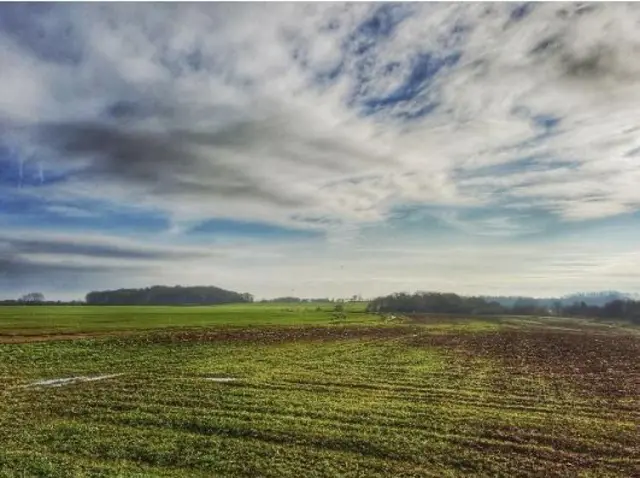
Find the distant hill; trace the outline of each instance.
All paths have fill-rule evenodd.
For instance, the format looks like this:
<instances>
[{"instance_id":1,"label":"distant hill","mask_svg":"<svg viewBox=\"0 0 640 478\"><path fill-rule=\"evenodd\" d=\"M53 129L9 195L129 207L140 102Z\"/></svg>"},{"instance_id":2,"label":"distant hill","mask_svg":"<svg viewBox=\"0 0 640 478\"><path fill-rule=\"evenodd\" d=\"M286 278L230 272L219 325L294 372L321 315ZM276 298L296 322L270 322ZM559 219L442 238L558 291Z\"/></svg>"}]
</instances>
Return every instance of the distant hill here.
<instances>
[{"instance_id":1,"label":"distant hill","mask_svg":"<svg viewBox=\"0 0 640 478\"><path fill-rule=\"evenodd\" d=\"M172 286L153 286L148 288L134 289L125 289L98 291L92 291L86 295L86 303L90 305L209 305L233 303L253 302L253 295L246 293L240 293L211 286L196 286L192 287Z\"/></svg>"}]
</instances>

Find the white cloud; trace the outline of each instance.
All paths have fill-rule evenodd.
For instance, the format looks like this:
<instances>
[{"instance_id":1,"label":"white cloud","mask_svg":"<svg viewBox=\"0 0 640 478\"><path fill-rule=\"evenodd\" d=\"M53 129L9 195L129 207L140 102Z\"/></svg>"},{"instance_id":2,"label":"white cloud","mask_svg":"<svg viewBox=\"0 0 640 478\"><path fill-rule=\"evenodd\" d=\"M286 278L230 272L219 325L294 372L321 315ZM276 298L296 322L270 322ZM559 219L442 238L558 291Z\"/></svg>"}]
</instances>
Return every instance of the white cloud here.
<instances>
[{"instance_id":1,"label":"white cloud","mask_svg":"<svg viewBox=\"0 0 640 478\"><path fill-rule=\"evenodd\" d=\"M506 237L538 232L537 225L513 219L510 208L548 211L563 221L580 221L637 211L640 204L636 158L640 77L638 7L630 4L594 4L587 9L567 4L536 4L527 15L513 20L511 4L415 4L384 6L378 4L146 5L109 4L60 7L30 20L50 33L67 24L74 26L69 43L82 46L68 62L51 59L0 27L0 106L0 127L27 162L41 162L45 179L49 172L77 170L69 179L20 192L47 199L49 211L74 215L83 214L69 205L95 199L167 213L172 219L173 240L195 222L214 217L263 221L287 226L328 230L332 247L362 241L362 227L384 222L396 207L408 204L496 208L495 215L479 219L453 212L440 218L465 234ZM403 120L431 104L430 115ZM558 122L546 132L544 118ZM440 274L455 286L455 275Z\"/></svg>"},{"instance_id":2,"label":"white cloud","mask_svg":"<svg viewBox=\"0 0 640 478\"><path fill-rule=\"evenodd\" d=\"M285 295L345 297L358 292L368 297L398 291L430 290L451 291L466 294L528 294L540 296L606 289L634 290L640 259L631 229L609 229L606 243L600 235L564 235L539 241L523 239L515 242L505 235L484 236L470 242L460 236L444 241L424 236L412 237L402 234L375 238L358 236L346 243L334 242L324 244L312 239L266 243L260 239L210 245L154 243L153 235L126 239L110 235L52 234L36 229L17 230L0 236L0 284L7 294L39 288L49 296L76 297L96 288L141 287L153 284L177 284L188 285L213 284L234 290L248 291L262 297L272 297Z\"/></svg>"}]
</instances>

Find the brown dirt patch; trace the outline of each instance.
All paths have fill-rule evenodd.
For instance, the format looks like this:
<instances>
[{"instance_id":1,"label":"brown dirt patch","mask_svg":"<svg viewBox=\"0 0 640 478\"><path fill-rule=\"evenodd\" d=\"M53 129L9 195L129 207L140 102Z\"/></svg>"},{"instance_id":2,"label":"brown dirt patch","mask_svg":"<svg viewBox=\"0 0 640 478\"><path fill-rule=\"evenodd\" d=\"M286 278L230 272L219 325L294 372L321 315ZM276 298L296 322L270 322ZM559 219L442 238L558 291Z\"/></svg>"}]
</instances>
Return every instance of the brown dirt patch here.
<instances>
[{"instance_id":1,"label":"brown dirt patch","mask_svg":"<svg viewBox=\"0 0 640 478\"><path fill-rule=\"evenodd\" d=\"M76 340L91 339L112 336L123 336L135 334L136 332L130 331L116 331L110 332L107 331L103 332L93 332L71 333L64 332L60 333L40 334L0 334L0 344L42 342L55 341Z\"/></svg>"},{"instance_id":2,"label":"brown dirt patch","mask_svg":"<svg viewBox=\"0 0 640 478\"><path fill-rule=\"evenodd\" d=\"M347 326L268 326L246 327L227 327L188 329L158 329L151 331L132 330L126 331L107 331L80 333L59 333L31 335L0 335L0 343L22 343L73 340L100 339L133 340L151 343L163 343L172 344L206 342L252 342L258 344L273 344L296 341L328 341L350 339L379 339L399 337L416 334L419 329L403 326Z\"/></svg>"},{"instance_id":3,"label":"brown dirt patch","mask_svg":"<svg viewBox=\"0 0 640 478\"><path fill-rule=\"evenodd\" d=\"M420 335L410 341L415 345L425 345L443 347L456 350L470 357L492 358L501 361L504 370L505 387L513 376L539 374L549 378L566 382L591 395L637 399L640 395L640 337L636 335L629 335L591 330L578 331L535 328L516 330L506 329L498 332L467 334Z\"/></svg>"},{"instance_id":4,"label":"brown dirt patch","mask_svg":"<svg viewBox=\"0 0 640 478\"><path fill-rule=\"evenodd\" d=\"M463 324L475 320L489 321L494 320L499 321L495 316L472 316L468 314L442 314L430 313L428 314L412 313L410 314L399 314L406 319L407 323L416 324L452 324L450 323Z\"/></svg>"},{"instance_id":5,"label":"brown dirt patch","mask_svg":"<svg viewBox=\"0 0 640 478\"><path fill-rule=\"evenodd\" d=\"M246 342L266 345L299 341L329 341L355 339L380 339L402 337L417 333L416 329L400 326L305 326L301 327L295 326L282 326L278 327L264 326L266 327L213 329L164 332L155 332L139 337L139 339L155 343L168 343L172 344L202 342Z\"/></svg>"}]
</instances>

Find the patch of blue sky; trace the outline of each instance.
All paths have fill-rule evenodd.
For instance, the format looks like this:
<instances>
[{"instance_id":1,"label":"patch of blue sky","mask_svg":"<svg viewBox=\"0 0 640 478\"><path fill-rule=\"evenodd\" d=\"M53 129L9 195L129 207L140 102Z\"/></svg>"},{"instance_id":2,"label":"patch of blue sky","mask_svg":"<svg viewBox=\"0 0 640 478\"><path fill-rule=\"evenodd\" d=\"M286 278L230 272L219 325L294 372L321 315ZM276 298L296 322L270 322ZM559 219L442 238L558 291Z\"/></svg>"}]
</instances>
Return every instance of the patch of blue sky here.
<instances>
[{"instance_id":1,"label":"patch of blue sky","mask_svg":"<svg viewBox=\"0 0 640 478\"><path fill-rule=\"evenodd\" d=\"M22 168L23 168L19 160L13 155L11 151L0 146L0 187L4 187L19 186L21 176L23 175Z\"/></svg>"},{"instance_id":2,"label":"patch of blue sky","mask_svg":"<svg viewBox=\"0 0 640 478\"><path fill-rule=\"evenodd\" d=\"M409 110L401 111L396 114L396 116L407 121L419 119L429 115L439 106L440 103L434 102Z\"/></svg>"},{"instance_id":3,"label":"patch of blue sky","mask_svg":"<svg viewBox=\"0 0 640 478\"><path fill-rule=\"evenodd\" d=\"M358 55L364 54L378 42L392 36L398 26L407 18L411 15L412 9L411 4L393 3L384 3L374 10L373 14L356 27L355 31L350 35L345 44L346 49Z\"/></svg>"},{"instance_id":4,"label":"patch of blue sky","mask_svg":"<svg viewBox=\"0 0 640 478\"><path fill-rule=\"evenodd\" d=\"M322 237L324 233L318 230L300 229L290 228L263 222L238 220L217 218L205 221L193 227L186 232L187 237L200 238L210 237L214 239L227 237L238 238L246 238L266 240L294 240L313 239Z\"/></svg>"},{"instance_id":5,"label":"patch of blue sky","mask_svg":"<svg viewBox=\"0 0 640 478\"><path fill-rule=\"evenodd\" d=\"M532 118L533 124L540 128L545 132L550 132L554 129L560 124L561 120L560 118L552 115L539 114L541 115L534 115Z\"/></svg>"},{"instance_id":6,"label":"patch of blue sky","mask_svg":"<svg viewBox=\"0 0 640 478\"><path fill-rule=\"evenodd\" d=\"M422 52L412 56L408 61L408 65L404 65L399 61L392 61L379 67L375 59L366 58L359 62L359 81L354 91L351 105L359 103L363 114L368 115L377 113L386 114L399 119L408 120L418 119L429 115L440 106L437 89L433 87L434 80L440 74L457 64L462 56L460 48L472 27L457 23L438 40L442 50L433 52ZM368 87L381 77L401 74L403 70L407 71L400 85L389 93L382 95L369 93L376 88Z\"/></svg>"},{"instance_id":7,"label":"patch of blue sky","mask_svg":"<svg viewBox=\"0 0 640 478\"><path fill-rule=\"evenodd\" d=\"M533 218L527 221L536 220L540 226L537 231L530 234L525 237L513 238L517 240L531 240L541 244L550 241L572 237L577 237L582 240L606 241L602 244L620 242L632 245L637 244L637 238L640 231L640 211L633 212L607 217L587 219L576 221L567 221L550 211L539 208L527 208L527 213Z\"/></svg>"},{"instance_id":8,"label":"patch of blue sky","mask_svg":"<svg viewBox=\"0 0 640 478\"><path fill-rule=\"evenodd\" d=\"M463 43L467 40L472 29L472 26L456 21L453 25L450 31L443 34L438 38L438 42L441 46L443 50L449 50L461 48Z\"/></svg>"},{"instance_id":9,"label":"patch of blue sky","mask_svg":"<svg viewBox=\"0 0 640 478\"><path fill-rule=\"evenodd\" d=\"M531 2L522 2L515 5L511 11L510 16L510 21L518 21L525 17L531 13L535 5Z\"/></svg>"},{"instance_id":10,"label":"patch of blue sky","mask_svg":"<svg viewBox=\"0 0 640 478\"><path fill-rule=\"evenodd\" d=\"M517 107L512 110L513 115L522 120L530 121L535 128L531 137L521 141L495 149L496 152L502 152L513 151L523 153L529 148L537 148L550 138L562 134L562 129L558 127L563 119L550 114L542 114L532 115L528 109Z\"/></svg>"},{"instance_id":11,"label":"patch of blue sky","mask_svg":"<svg viewBox=\"0 0 640 478\"><path fill-rule=\"evenodd\" d=\"M43 61L65 64L79 64L82 60L84 43L78 36L74 26L68 17L68 7L64 5L40 3L3 3L0 7L0 31L4 32L26 51Z\"/></svg>"},{"instance_id":12,"label":"patch of blue sky","mask_svg":"<svg viewBox=\"0 0 640 478\"><path fill-rule=\"evenodd\" d=\"M323 71L319 71L314 74L314 84L320 87L324 87L332 85L342 75L344 71L344 62L337 63L337 65Z\"/></svg>"},{"instance_id":13,"label":"patch of blue sky","mask_svg":"<svg viewBox=\"0 0 640 478\"><path fill-rule=\"evenodd\" d=\"M73 173L72 171L59 169L52 169L48 168L46 162L33 160L22 160L10 149L0 145L0 188L9 191L15 189L43 187L66 181Z\"/></svg>"},{"instance_id":14,"label":"patch of blue sky","mask_svg":"<svg viewBox=\"0 0 640 478\"><path fill-rule=\"evenodd\" d=\"M450 222L443 220L446 215L459 214L461 208L436 205L407 204L396 207L392 210L384 224L380 229L385 229L396 237L416 237L425 243L432 242L436 244L464 238L467 234L458 227L454 227Z\"/></svg>"},{"instance_id":15,"label":"patch of blue sky","mask_svg":"<svg viewBox=\"0 0 640 478\"><path fill-rule=\"evenodd\" d=\"M165 215L159 212L119 206L115 207L109 203L98 201L83 201L81 205L69 202L52 202L41 196L12 192L0 189L0 222L6 227L37 227L41 229L50 229L60 232L66 230L77 230L116 233L157 233L165 231L169 228L169 222Z\"/></svg>"},{"instance_id":16,"label":"patch of blue sky","mask_svg":"<svg viewBox=\"0 0 640 478\"><path fill-rule=\"evenodd\" d=\"M534 113L526 106L518 105L511 110L512 115L522 120L530 121L537 130L542 130L542 134L549 134L560 125L562 118L552 114L546 113Z\"/></svg>"},{"instance_id":17,"label":"patch of blue sky","mask_svg":"<svg viewBox=\"0 0 640 478\"><path fill-rule=\"evenodd\" d=\"M383 4L374 10L372 14L353 30L351 34L347 36L342 45L342 54L346 62L353 65L354 85L347 102L350 106L359 105L376 86L380 80L380 75L390 74L392 70L381 64L377 54L378 47L388 41L402 22L411 15L413 6L406 4Z\"/></svg>"},{"instance_id":18,"label":"patch of blue sky","mask_svg":"<svg viewBox=\"0 0 640 478\"><path fill-rule=\"evenodd\" d=\"M558 134L552 131L548 132L538 133L527 139L520 141L516 142L512 144L500 147L495 149L495 153L502 152L506 152L511 151L517 154L526 154L527 151L533 149L537 149L541 146L543 146L544 142L549 139L550 135Z\"/></svg>"},{"instance_id":19,"label":"patch of blue sky","mask_svg":"<svg viewBox=\"0 0 640 478\"><path fill-rule=\"evenodd\" d=\"M432 212L435 207L426 205L413 203L409 203L401 205L397 205L387 213L384 220L373 223L360 225L359 236L366 239L365 244L371 244L384 243L397 244L401 241L408 241L414 244L418 244L426 247L431 244L436 245L445 241L449 243L453 240L464 237L460 232L441 222Z\"/></svg>"},{"instance_id":20,"label":"patch of blue sky","mask_svg":"<svg viewBox=\"0 0 640 478\"><path fill-rule=\"evenodd\" d=\"M576 167L578 163L551 157L546 155L532 155L516 159L508 162L474 168L469 168L459 169L454 172L455 178L461 180L482 177L501 177L534 171L540 172L543 171L550 171L558 169Z\"/></svg>"},{"instance_id":21,"label":"patch of blue sky","mask_svg":"<svg viewBox=\"0 0 640 478\"><path fill-rule=\"evenodd\" d=\"M419 204L406 204L400 205L393 208L387 218L387 224L402 230L415 226L423 230L432 228L436 229L441 228L442 224L438 221L433 213L434 211L447 209L448 208L437 206L431 206Z\"/></svg>"},{"instance_id":22,"label":"patch of blue sky","mask_svg":"<svg viewBox=\"0 0 640 478\"><path fill-rule=\"evenodd\" d=\"M171 52L164 50L162 54L158 57L159 63L171 73L175 77L179 77L203 71L206 71L211 74L224 74L226 65L221 64L213 60L211 56L205 55L200 45L195 45L187 51Z\"/></svg>"},{"instance_id":23,"label":"patch of blue sky","mask_svg":"<svg viewBox=\"0 0 640 478\"><path fill-rule=\"evenodd\" d=\"M461 55L458 51L442 56L431 53L420 53L413 58L411 68L403 83L388 95L365 99L362 103L363 113L367 115L398 106L403 106L403 108L396 108L392 115L408 119L413 119L428 115L438 106L438 101L434 99L435 93L428 91L434 79L443 69L455 65L459 60Z\"/></svg>"},{"instance_id":24,"label":"patch of blue sky","mask_svg":"<svg viewBox=\"0 0 640 478\"><path fill-rule=\"evenodd\" d=\"M431 239L439 241L461 239L471 236L475 238L490 237L531 237L538 234L542 234L557 223L557 219L547 211L530 208L525 210L520 210L497 206L469 207L434 205L404 205L393 210L386 224L390 229L406 235L421 236L426 240Z\"/></svg>"}]
</instances>

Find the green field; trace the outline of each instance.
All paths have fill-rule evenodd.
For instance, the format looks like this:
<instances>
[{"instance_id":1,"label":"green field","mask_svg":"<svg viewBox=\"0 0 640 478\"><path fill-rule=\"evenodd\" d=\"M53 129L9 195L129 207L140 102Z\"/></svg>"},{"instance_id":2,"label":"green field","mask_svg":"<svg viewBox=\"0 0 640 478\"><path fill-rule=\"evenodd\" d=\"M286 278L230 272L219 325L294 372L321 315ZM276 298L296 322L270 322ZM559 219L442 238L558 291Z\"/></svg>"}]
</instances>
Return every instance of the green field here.
<instances>
[{"instance_id":1,"label":"green field","mask_svg":"<svg viewBox=\"0 0 640 478\"><path fill-rule=\"evenodd\" d=\"M330 324L336 321L333 314L335 304L327 303L307 304L255 303L253 304L235 304L211 306L171 306L167 307L151 306L12 306L0 307L0 335L97 332L151 329L171 327L205 327L227 325L247 326L264 325L281 325ZM348 317L343 322L352 323L380 322L374 315L365 313L365 303L348 303L344 305Z\"/></svg>"},{"instance_id":2,"label":"green field","mask_svg":"<svg viewBox=\"0 0 640 478\"><path fill-rule=\"evenodd\" d=\"M640 466L640 363L640 338L637 329L582 323L578 321L425 319L418 323L387 323L356 308L349 310L345 325L332 320L331 306L252 305L208 308L40 307L0 309L0 392L0 477L136 476L357 477L558 476L635 476ZM58 330L65 332L94 332L97 336L66 340L34 341L34 336ZM81 376L103 379L62 383L55 387L35 384L40 380ZM127 334L103 335L106 331L133 330Z\"/></svg>"}]
</instances>

